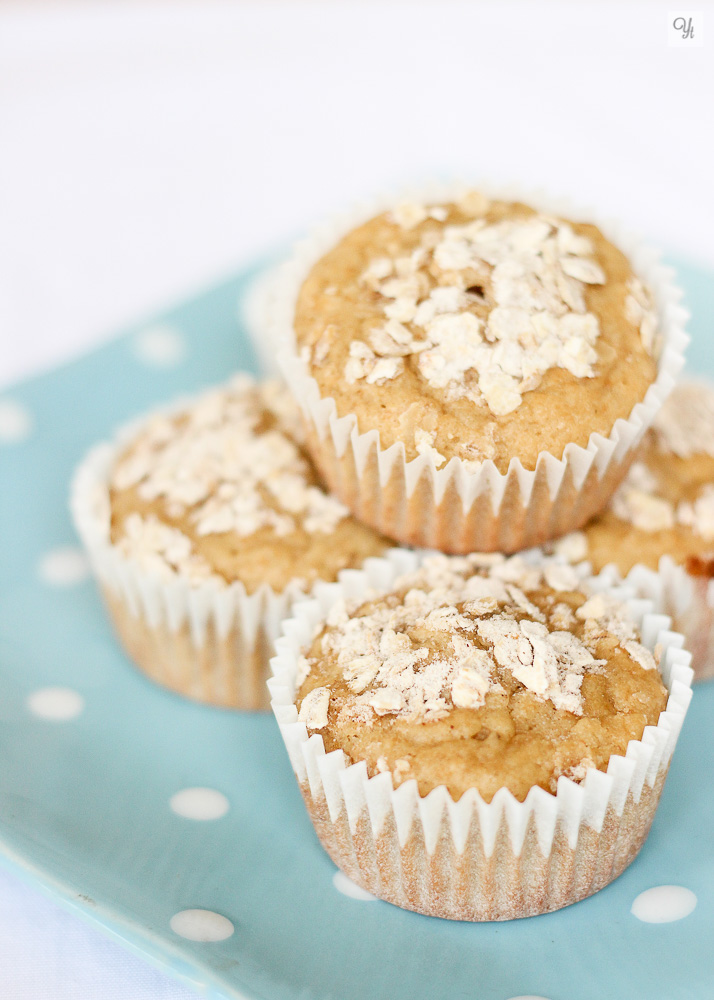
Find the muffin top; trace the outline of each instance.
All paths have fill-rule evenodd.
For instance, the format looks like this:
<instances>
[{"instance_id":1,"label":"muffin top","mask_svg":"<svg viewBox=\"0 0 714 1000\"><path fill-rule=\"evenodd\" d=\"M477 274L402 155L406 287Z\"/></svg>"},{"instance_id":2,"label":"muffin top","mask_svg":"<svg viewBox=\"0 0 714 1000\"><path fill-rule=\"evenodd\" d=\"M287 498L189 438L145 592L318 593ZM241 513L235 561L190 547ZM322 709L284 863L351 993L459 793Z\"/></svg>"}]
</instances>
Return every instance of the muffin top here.
<instances>
[{"instance_id":1,"label":"muffin top","mask_svg":"<svg viewBox=\"0 0 714 1000\"><path fill-rule=\"evenodd\" d=\"M681 383L673 392L658 415L638 457L604 513L588 524L581 533L560 543L560 553L567 556L569 547L572 555L590 560L596 571L613 561L624 576L637 562L656 569L662 556L666 554L691 572L714 575L714 389L698 383Z\"/></svg>"},{"instance_id":2,"label":"muffin top","mask_svg":"<svg viewBox=\"0 0 714 1000\"><path fill-rule=\"evenodd\" d=\"M617 418L627 418L655 378L659 335L650 293L633 273L628 260L592 225L571 222L535 212L525 204L490 200L472 191L457 202L436 205L402 204L353 230L313 266L299 293L294 320L297 345L323 395L334 397L339 415L356 414L360 432L378 428L383 449L402 441L408 459L429 454L438 468L455 456L473 468L490 458L503 473L514 456L532 470L541 450L560 457L569 441L585 446L593 431L608 436Z\"/></svg>"},{"instance_id":3,"label":"muffin top","mask_svg":"<svg viewBox=\"0 0 714 1000\"><path fill-rule=\"evenodd\" d=\"M392 590L352 605L337 603L300 659L296 705L308 731L321 734L327 751L341 748L352 762L366 761L370 776L389 770L396 785L415 778L422 797L443 783L455 800L472 787L488 802L499 788L506 787L522 802L535 784L553 793L561 774L579 782L589 766L605 770L611 754L625 754L629 740L641 738L646 725L655 724L668 699L652 653L644 646L626 605L604 593L588 596L579 589L579 576L572 567L552 562L537 568L518 557L472 555L464 557L433 556L418 570L397 579Z\"/></svg>"},{"instance_id":4,"label":"muffin top","mask_svg":"<svg viewBox=\"0 0 714 1000\"><path fill-rule=\"evenodd\" d=\"M123 554L167 580L178 575L196 584L210 580L221 586L240 580L250 594L266 582L278 593L295 579L309 586L316 578L335 580L340 569L359 566L367 557L382 554L389 542L350 516L346 507L324 492L302 444L300 413L284 387L275 381L257 385L245 376L236 376L227 386L210 390L178 413L150 417L118 458L110 476L111 541Z\"/></svg>"}]
</instances>

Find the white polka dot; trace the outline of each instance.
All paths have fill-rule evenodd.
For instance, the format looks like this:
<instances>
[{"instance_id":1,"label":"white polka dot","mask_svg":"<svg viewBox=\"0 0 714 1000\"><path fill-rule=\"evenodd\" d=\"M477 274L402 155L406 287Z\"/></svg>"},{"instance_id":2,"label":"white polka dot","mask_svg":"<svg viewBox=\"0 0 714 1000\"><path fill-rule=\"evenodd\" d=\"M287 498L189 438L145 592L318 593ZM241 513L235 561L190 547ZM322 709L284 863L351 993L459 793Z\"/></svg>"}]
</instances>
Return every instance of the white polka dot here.
<instances>
[{"instance_id":1,"label":"white polka dot","mask_svg":"<svg viewBox=\"0 0 714 1000\"><path fill-rule=\"evenodd\" d=\"M209 910L199 909L187 909L177 913L170 919L170 927L174 933L188 940L200 942L216 942L225 940L234 934L234 924L224 916Z\"/></svg>"},{"instance_id":2,"label":"white polka dot","mask_svg":"<svg viewBox=\"0 0 714 1000\"><path fill-rule=\"evenodd\" d=\"M21 405L10 399L0 399L0 444L13 444L20 443L28 437L32 429L33 422L30 413Z\"/></svg>"},{"instance_id":3,"label":"white polka dot","mask_svg":"<svg viewBox=\"0 0 714 1000\"><path fill-rule=\"evenodd\" d=\"M373 901L378 898L359 886L341 871L338 870L333 877L333 884L336 889L344 895L357 900L366 901Z\"/></svg>"},{"instance_id":4,"label":"white polka dot","mask_svg":"<svg viewBox=\"0 0 714 1000\"><path fill-rule=\"evenodd\" d=\"M46 553L41 559L38 566L38 573L43 582L52 586L70 586L81 582L86 579L89 573L89 563L85 554L81 549L70 546L64 546L52 550Z\"/></svg>"},{"instance_id":5,"label":"white polka dot","mask_svg":"<svg viewBox=\"0 0 714 1000\"><path fill-rule=\"evenodd\" d=\"M549 1000L549 998L538 995L521 995L509 998L509 1000Z\"/></svg>"},{"instance_id":6,"label":"white polka dot","mask_svg":"<svg viewBox=\"0 0 714 1000\"><path fill-rule=\"evenodd\" d=\"M691 890L682 886L672 885L663 885L648 889L637 896L632 905L631 911L633 915L643 922L652 923L663 923L672 922L685 918L694 910L697 904L697 897Z\"/></svg>"},{"instance_id":7,"label":"white polka dot","mask_svg":"<svg viewBox=\"0 0 714 1000\"><path fill-rule=\"evenodd\" d=\"M74 719L83 711L85 703L84 698L77 692L69 688L57 687L47 687L36 690L28 697L27 704L29 711L40 718L55 721L68 721Z\"/></svg>"},{"instance_id":8,"label":"white polka dot","mask_svg":"<svg viewBox=\"0 0 714 1000\"><path fill-rule=\"evenodd\" d=\"M156 326L145 330L136 335L133 342L134 353L140 361L147 365L159 367L172 367L177 365L185 358L186 348L183 336L176 330L170 327L162 326Z\"/></svg>"},{"instance_id":9,"label":"white polka dot","mask_svg":"<svg viewBox=\"0 0 714 1000\"><path fill-rule=\"evenodd\" d=\"M218 791L207 787L194 787L184 789L174 794L170 800L170 807L174 813L184 818L201 821L206 821L221 818L229 811L229 802L225 795Z\"/></svg>"}]
</instances>

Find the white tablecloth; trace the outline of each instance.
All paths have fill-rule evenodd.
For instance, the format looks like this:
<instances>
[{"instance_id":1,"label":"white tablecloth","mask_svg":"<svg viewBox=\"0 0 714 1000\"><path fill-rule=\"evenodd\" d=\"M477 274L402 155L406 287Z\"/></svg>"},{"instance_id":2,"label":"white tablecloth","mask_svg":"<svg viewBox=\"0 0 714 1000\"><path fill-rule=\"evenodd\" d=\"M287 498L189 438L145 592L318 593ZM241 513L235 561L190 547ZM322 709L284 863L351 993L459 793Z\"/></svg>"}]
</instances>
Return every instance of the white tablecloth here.
<instances>
[{"instance_id":1,"label":"white tablecloth","mask_svg":"<svg viewBox=\"0 0 714 1000\"><path fill-rule=\"evenodd\" d=\"M714 89L712 47L668 47L668 11L665 4L494 3L275 2L223 4L196 2L5 4L0 11L0 220L0 387L99 342L124 323L188 293L294 237L310 220L376 188L439 174L530 180L616 215L655 242L714 266L712 156L709 100ZM185 997L186 992L20 882L0 871L0 993L13 999L136 1000Z\"/></svg>"}]
</instances>

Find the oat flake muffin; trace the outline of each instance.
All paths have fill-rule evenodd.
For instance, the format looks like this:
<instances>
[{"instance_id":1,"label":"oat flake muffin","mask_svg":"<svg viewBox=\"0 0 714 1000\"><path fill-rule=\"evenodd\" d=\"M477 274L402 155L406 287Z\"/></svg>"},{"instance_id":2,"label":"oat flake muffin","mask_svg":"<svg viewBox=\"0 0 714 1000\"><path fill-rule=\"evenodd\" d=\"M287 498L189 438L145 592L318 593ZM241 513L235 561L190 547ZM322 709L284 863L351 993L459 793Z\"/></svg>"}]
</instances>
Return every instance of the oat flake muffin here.
<instances>
[{"instance_id":1,"label":"oat flake muffin","mask_svg":"<svg viewBox=\"0 0 714 1000\"><path fill-rule=\"evenodd\" d=\"M714 675L714 595L711 581L714 576L714 388L704 384L684 381L674 391L658 415L638 457L606 510L578 533L556 544L556 549L571 560L588 559L596 571L614 563L623 577L638 563L657 570L663 558L669 601L667 612L673 616L677 628L686 635L697 677Z\"/></svg>"},{"instance_id":2,"label":"oat flake muffin","mask_svg":"<svg viewBox=\"0 0 714 1000\"><path fill-rule=\"evenodd\" d=\"M662 357L663 343L672 341L670 324L656 308L653 295L626 256L593 225L571 221L515 201L490 200L472 190L439 202L401 203L357 226L333 242L317 238L309 251L303 250L286 280L284 322L291 324L296 360L288 360L286 374L308 413L308 446L332 490L364 520L399 540L453 552L519 549L560 535L602 508L626 469L631 449L670 388L669 374L653 389L663 368L676 367L673 356Z\"/></svg>"},{"instance_id":3,"label":"oat flake muffin","mask_svg":"<svg viewBox=\"0 0 714 1000\"><path fill-rule=\"evenodd\" d=\"M493 564L488 575L479 570L480 556L458 561L434 557L418 573L399 581L398 590L348 611L344 605L335 606L324 631L316 637L302 664L307 675L297 693L298 718L323 737L327 751L340 747L353 761L365 760L370 774L391 771L396 785L414 777L422 797L443 783L456 801L472 787L488 802L504 786L521 802L535 784L555 793L561 774L580 781L588 767L606 768L612 753L624 754L630 739L640 739L646 725L655 725L668 697L651 652L638 641L636 627L623 604L600 595L587 599L578 589L578 579L573 567L554 565L542 572L517 558Z\"/></svg>"},{"instance_id":4,"label":"oat flake muffin","mask_svg":"<svg viewBox=\"0 0 714 1000\"><path fill-rule=\"evenodd\" d=\"M271 687L274 707L318 835L335 862L362 885L391 902L423 912L462 919L506 919L554 909L590 894L616 877L635 856L646 837L663 784L672 745L671 676L666 686L657 667L662 653L670 664L661 633L643 621L647 642L624 592L608 592L567 564L522 559L431 556L384 588L351 588L352 597L333 600L326 613L301 611L288 639L279 639ZM616 777L639 752L649 755L656 744L661 750L628 774L649 772L645 784L615 791ZM325 757L302 741L318 733Z\"/></svg>"},{"instance_id":5,"label":"oat flake muffin","mask_svg":"<svg viewBox=\"0 0 714 1000\"><path fill-rule=\"evenodd\" d=\"M388 543L351 517L344 505L324 492L302 444L299 413L283 386L275 381L256 385L247 376L237 376L225 387L211 390L178 410L149 417L120 443L91 456L76 482L73 501L78 528L93 558L117 632L135 662L151 677L187 695L220 704L250 708L267 707L265 680L275 627L295 596L307 592L317 579L334 580L342 568L359 566L367 557L382 553Z\"/></svg>"}]
</instances>

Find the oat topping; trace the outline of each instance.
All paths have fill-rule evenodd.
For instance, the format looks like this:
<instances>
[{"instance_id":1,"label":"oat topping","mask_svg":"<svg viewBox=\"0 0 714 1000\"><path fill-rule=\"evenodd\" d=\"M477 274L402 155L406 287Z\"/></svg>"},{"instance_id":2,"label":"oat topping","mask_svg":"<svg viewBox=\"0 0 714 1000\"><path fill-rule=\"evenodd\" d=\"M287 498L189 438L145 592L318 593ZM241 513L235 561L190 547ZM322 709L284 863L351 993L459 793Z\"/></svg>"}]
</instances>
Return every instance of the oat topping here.
<instances>
[{"instance_id":1,"label":"oat topping","mask_svg":"<svg viewBox=\"0 0 714 1000\"><path fill-rule=\"evenodd\" d=\"M598 594L573 607L553 594L567 593L577 601L579 579L573 568L553 564L541 569L518 556L497 559L483 567L479 556L449 557L440 555L427 558L420 569L397 579L390 594L350 605L342 601L332 608L319 642L321 656L331 657L353 697L339 709L338 719L370 724L378 717L389 716L413 722L427 722L443 718L455 708L479 709L489 693L504 693L503 680L513 678L538 699L551 702L554 708L582 716L581 684L585 674L599 671L607 661L596 658L598 640L609 636L646 670L655 667L654 657L638 640L637 628L625 604ZM331 694L329 687L318 688L303 699L300 715L309 728L323 728ZM318 725L311 725L315 703L319 705ZM301 683L307 676L313 661L307 656L308 672L301 668ZM570 630L577 626L582 637Z\"/></svg>"},{"instance_id":2,"label":"oat topping","mask_svg":"<svg viewBox=\"0 0 714 1000\"><path fill-rule=\"evenodd\" d=\"M614 637L626 652L645 669L653 669L656 665L653 654L638 641L638 632L636 626L625 605L618 598L600 593L591 597L575 611L576 618L584 622L584 642L589 646L608 636Z\"/></svg>"},{"instance_id":3,"label":"oat topping","mask_svg":"<svg viewBox=\"0 0 714 1000\"><path fill-rule=\"evenodd\" d=\"M142 501L162 500L169 518L186 518L197 536L230 533L244 538L266 528L282 538L299 529L311 533L329 533L348 513L348 509L313 483L313 473L300 448L300 418L294 402L277 382L257 386L239 375L224 388L211 390L175 416L157 416L150 420L117 463L110 483L113 490L135 489ZM137 512L126 519L120 545L125 554L156 566L163 562L163 572L179 572L198 582L211 575L206 563L193 552L190 537L153 516L142 518Z\"/></svg>"},{"instance_id":4,"label":"oat topping","mask_svg":"<svg viewBox=\"0 0 714 1000\"><path fill-rule=\"evenodd\" d=\"M681 458L688 458L695 454L706 454L714 458L714 392L710 387L694 383L686 383L676 387L664 404L654 422L653 429L655 438L661 450L671 452Z\"/></svg>"},{"instance_id":5,"label":"oat topping","mask_svg":"<svg viewBox=\"0 0 714 1000\"><path fill-rule=\"evenodd\" d=\"M330 693L328 687L320 687L312 690L303 700L299 714L299 720L305 723L308 728L314 730L322 729L327 724Z\"/></svg>"},{"instance_id":6,"label":"oat topping","mask_svg":"<svg viewBox=\"0 0 714 1000\"><path fill-rule=\"evenodd\" d=\"M124 520L124 532L117 545L121 553L135 560L143 571L167 580L175 574L179 574L197 582L212 581L223 585L223 579L212 572L211 567L200 554L194 552L190 538L179 530L168 525L152 515L145 518L133 512Z\"/></svg>"},{"instance_id":7,"label":"oat topping","mask_svg":"<svg viewBox=\"0 0 714 1000\"><path fill-rule=\"evenodd\" d=\"M414 431L414 440L417 453L431 458L436 468L440 468L447 460L434 446L436 435L435 431L428 431L422 428L417 427Z\"/></svg>"},{"instance_id":8,"label":"oat topping","mask_svg":"<svg viewBox=\"0 0 714 1000\"><path fill-rule=\"evenodd\" d=\"M394 258L382 255L371 260L361 276L361 284L379 295L385 320L371 331L367 342L353 340L343 374L348 383L384 384L399 377L407 364L434 388L445 390L448 399L467 398L490 409L494 415L505 415L519 407L524 393L536 388L545 372L554 367L564 368L580 379L594 377L597 358L595 347L600 331L597 317L586 310L584 287L606 281L589 239L576 233L568 223L543 215L487 223L483 216L463 224L448 224L448 206L400 205L390 215L405 231L431 220L422 230L419 247ZM640 329L644 345L651 351L657 324L647 289L638 280L629 285L626 310L629 320ZM484 197L474 193L459 206L481 216L489 207ZM319 366L326 358L324 334L312 351L311 362Z\"/></svg>"},{"instance_id":9,"label":"oat topping","mask_svg":"<svg viewBox=\"0 0 714 1000\"><path fill-rule=\"evenodd\" d=\"M548 551L552 551L553 554L569 563L574 564L584 561L587 557L588 553L588 545L585 533L581 531L576 531L564 536L550 544Z\"/></svg>"},{"instance_id":10,"label":"oat topping","mask_svg":"<svg viewBox=\"0 0 714 1000\"><path fill-rule=\"evenodd\" d=\"M566 631L572 628L576 621L572 608L567 603L559 602L552 609L550 616L550 621L556 630Z\"/></svg>"},{"instance_id":11,"label":"oat topping","mask_svg":"<svg viewBox=\"0 0 714 1000\"><path fill-rule=\"evenodd\" d=\"M546 584L553 589L559 591L572 591L577 589L578 585L578 575L574 568L570 565L565 565L555 562L546 565L543 570L543 574Z\"/></svg>"},{"instance_id":12,"label":"oat topping","mask_svg":"<svg viewBox=\"0 0 714 1000\"><path fill-rule=\"evenodd\" d=\"M442 221L446 218L448 213L446 209L442 207L427 208L421 204L405 201L397 205L391 214L393 221L402 228L407 229L411 229L429 217Z\"/></svg>"},{"instance_id":13,"label":"oat topping","mask_svg":"<svg viewBox=\"0 0 714 1000\"><path fill-rule=\"evenodd\" d=\"M298 687L301 686L304 681L310 673L311 666L306 657L300 656L298 659L298 669L296 679L296 683Z\"/></svg>"},{"instance_id":14,"label":"oat topping","mask_svg":"<svg viewBox=\"0 0 714 1000\"><path fill-rule=\"evenodd\" d=\"M573 765L562 772L563 776L577 783L581 782L585 779L587 770L597 768L595 763L590 757L583 757L577 765ZM557 776L552 779L550 790L554 793L557 791Z\"/></svg>"},{"instance_id":15,"label":"oat topping","mask_svg":"<svg viewBox=\"0 0 714 1000\"><path fill-rule=\"evenodd\" d=\"M625 301L625 313L626 319L639 329L644 347L651 354L658 354L657 333L658 322L653 300L650 290L637 278L633 276L628 283Z\"/></svg>"},{"instance_id":16,"label":"oat topping","mask_svg":"<svg viewBox=\"0 0 714 1000\"><path fill-rule=\"evenodd\" d=\"M704 487L693 502L681 501L677 508L677 522L690 528L697 534L708 541L714 540L714 485L710 484Z\"/></svg>"},{"instance_id":17,"label":"oat topping","mask_svg":"<svg viewBox=\"0 0 714 1000\"><path fill-rule=\"evenodd\" d=\"M391 770L393 776L398 784L404 781L411 768L410 762L405 758L397 758ZM389 763L384 756L380 756L377 760L376 765L376 769L378 773L384 773L390 771Z\"/></svg>"},{"instance_id":18,"label":"oat topping","mask_svg":"<svg viewBox=\"0 0 714 1000\"><path fill-rule=\"evenodd\" d=\"M616 492L611 502L611 509L618 518L629 522L639 529L652 532L672 528L676 522L676 514L674 506L667 500L656 495L657 481L644 462L638 461L631 466L627 476Z\"/></svg>"},{"instance_id":19,"label":"oat topping","mask_svg":"<svg viewBox=\"0 0 714 1000\"><path fill-rule=\"evenodd\" d=\"M633 464L627 476L611 501L611 509L617 517L632 524L641 531L654 532L671 529L679 525L688 528L707 541L714 540L714 484L705 485L693 501L681 501L676 505L657 493L658 487L657 480L644 462L638 461Z\"/></svg>"},{"instance_id":20,"label":"oat topping","mask_svg":"<svg viewBox=\"0 0 714 1000\"><path fill-rule=\"evenodd\" d=\"M346 381L352 384L363 378L368 384L383 384L397 376L403 369L403 360L398 357L378 357L368 345L360 341L353 341L349 349L349 359L346 364L344 373Z\"/></svg>"}]
</instances>

